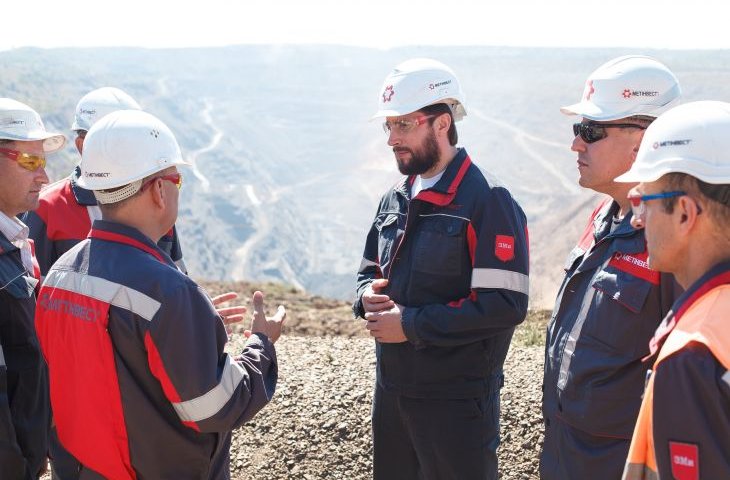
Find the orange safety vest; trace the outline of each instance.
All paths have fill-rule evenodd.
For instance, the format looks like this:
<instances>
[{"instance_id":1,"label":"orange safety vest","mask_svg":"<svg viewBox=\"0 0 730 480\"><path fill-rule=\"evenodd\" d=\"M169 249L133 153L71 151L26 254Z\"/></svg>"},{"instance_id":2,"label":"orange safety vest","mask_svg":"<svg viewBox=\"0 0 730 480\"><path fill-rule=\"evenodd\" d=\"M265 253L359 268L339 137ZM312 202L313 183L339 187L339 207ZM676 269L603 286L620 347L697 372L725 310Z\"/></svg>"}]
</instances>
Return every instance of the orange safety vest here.
<instances>
[{"instance_id":1,"label":"orange safety vest","mask_svg":"<svg viewBox=\"0 0 730 480\"><path fill-rule=\"evenodd\" d=\"M677 322L676 326L668 336L653 367L654 373L661 361L691 343L696 342L704 344L724 367L730 370L730 323L727 316L730 311L730 284L722 284L705 293L691 305ZM647 385L632 440L622 480L659 480L653 434L653 399L654 375L652 375ZM693 468L692 458L673 466L680 470ZM681 474L676 477L682 478Z\"/></svg>"}]
</instances>

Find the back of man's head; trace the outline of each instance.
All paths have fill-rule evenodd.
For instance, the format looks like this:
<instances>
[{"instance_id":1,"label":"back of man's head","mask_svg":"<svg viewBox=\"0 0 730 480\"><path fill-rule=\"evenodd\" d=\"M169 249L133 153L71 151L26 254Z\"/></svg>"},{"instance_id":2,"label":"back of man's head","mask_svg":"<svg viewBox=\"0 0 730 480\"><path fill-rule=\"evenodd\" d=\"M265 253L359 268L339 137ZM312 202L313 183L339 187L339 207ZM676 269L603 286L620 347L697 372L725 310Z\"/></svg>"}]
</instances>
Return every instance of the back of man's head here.
<instances>
[{"instance_id":1,"label":"back of man's head","mask_svg":"<svg viewBox=\"0 0 730 480\"><path fill-rule=\"evenodd\" d=\"M120 110L107 115L92 126L86 137L85 148L81 163L81 173L78 183L82 187L93 191L98 202L103 205L121 202L139 192L144 179L149 176L174 166L189 164L183 160L179 146L172 132L161 120L146 112L135 110Z\"/></svg>"}]
</instances>

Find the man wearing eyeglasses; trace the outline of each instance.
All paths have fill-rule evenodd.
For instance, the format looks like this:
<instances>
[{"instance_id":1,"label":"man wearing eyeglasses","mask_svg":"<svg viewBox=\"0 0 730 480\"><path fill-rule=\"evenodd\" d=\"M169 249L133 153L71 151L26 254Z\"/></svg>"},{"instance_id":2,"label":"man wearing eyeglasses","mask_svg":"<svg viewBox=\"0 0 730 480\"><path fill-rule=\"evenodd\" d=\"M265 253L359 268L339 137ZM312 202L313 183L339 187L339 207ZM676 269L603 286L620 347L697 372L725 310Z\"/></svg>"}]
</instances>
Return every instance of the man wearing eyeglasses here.
<instances>
[{"instance_id":1,"label":"man wearing eyeglasses","mask_svg":"<svg viewBox=\"0 0 730 480\"><path fill-rule=\"evenodd\" d=\"M30 228L30 236L35 242L36 254L43 278L55 261L67 251L86 237L94 220L101 218L101 213L92 192L83 188L79 185L80 168L77 166L70 176L50 185L42 191L38 208L25 214L23 220ZM113 87L102 87L89 92L80 99L77 105L71 130L76 133L75 144L80 155L83 151L84 139L88 131L94 123L108 114L118 110L141 110L139 104L124 91ZM186 269L176 229L174 225L171 230L161 237L158 244L173 260L184 273Z\"/></svg>"},{"instance_id":2,"label":"man wearing eyeglasses","mask_svg":"<svg viewBox=\"0 0 730 480\"><path fill-rule=\"evenodd\" d=\"M656 328L676 297L678 288L670 275L661 274L648 265L644 231L632 229L630 204L626 196L633 185L615 182L614 178L631 168L646 128L659 114L679 101L680 89L677 79L663 64L649 57L633 55L615 58L600 67L588 77L581 102L561 109L564 114L581 116L583 120L573 126L574 140L571 148L577 155L579 185L608 196L593 212L583 234L564 265L566 276L559 291L547 332L543 390L544 442L540 464L540 475L543 480L614 479L620 478L640 404L646 368L640 360L649 353L648 344Z\"/></svg>"},{"instance_id":3,"label":"man wearing eyeglasses","mask_svg":"<svg viewBox=\"0 0 730 480\"><path fill-rule=\"evenodd\" d=\"M730 104L716 101L703 101L681 105L661 116L647 131L636 161L629 172L616 179L621 182L641 182L629 195L634 211L633 224L645 231L650 265L653 269L672 273L685 290L664 319L651 342L650 371L623 478L627 480L646 480L659 478L712 479L730 478L730 318Z\"/></svg>"},{"instance_id":4,"label":"man wearing eyeglasses","mask_svg":"<svg viewBox=\"0 0 730 480\"><path fill-rule=\"evenodd\" d=\"M502 368L514 329L526 316L528 297L528 250L525 214L505 187L489 184L463 148L458 148L455 122L466 116L462 90L451 68L429 59L413 59L398 65L385 81L379 95L379 110L375 116L386 119L383 125L399 169L406 176L383 196L365 244L364 256L358 274L357 300L353 310L376 341L377 373L373 411L374 479L496 479L499 438L499 395L503 380Z\"/></svg>"},{"instance_id":5,"label":"man wearing eyeglasses","mask_svg":"<svg viewBox=\"0 0 730 480\"><path fill-rule=\"evenodd\" d=\"M33 324L35 305L35 288L38 283L39 271L33 256L32 242L28 238L28 229L16 216L21 213L37 207L41 187L49 181L45 171L46 155L62 148L67 140L60 134L47 132L39 115L27 105L8 98L0 98L0 310L0 318L0 478L25 480L38 478L46 469L50 411L47 372Z\"/></svg>"},{"instance_id":6,"label":"man wearing eyeglasses","mask_svg":"<svg viewBox=\"0 0 730 480\"><path fill-rule=\"evenodd\" d=\"M280 335L285 312L282 306L271 319L263 314L263 294L256 292L253 298L254 312L250 335L242 352L234 356L223 351L227 341L224 324L242 319L243 307L218 308L196 283L180 271L156 243L176 222L182 178L176 167L186 165L174 135L160 120L143 111L127 110L113 112L96 122L86 137L79 181L82 187L93 191L102 211L102 219L94 222L88 238L61 257L51 268L40 291L35 324L49 369L54 420L61 446L78 462L74 469L54 472L62 479L170 479L187 478L221 480L230 478L231 431L253 417L273 396L277 380L277 362L274 344Z\"/></svg>"}]
</instances>

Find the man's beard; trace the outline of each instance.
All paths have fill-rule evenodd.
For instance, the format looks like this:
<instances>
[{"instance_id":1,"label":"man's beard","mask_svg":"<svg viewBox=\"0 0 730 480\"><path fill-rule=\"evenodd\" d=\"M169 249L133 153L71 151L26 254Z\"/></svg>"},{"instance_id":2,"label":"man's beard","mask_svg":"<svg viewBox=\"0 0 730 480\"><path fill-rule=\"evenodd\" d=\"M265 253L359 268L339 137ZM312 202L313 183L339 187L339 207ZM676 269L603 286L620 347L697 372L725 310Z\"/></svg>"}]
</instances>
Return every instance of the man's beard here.
<instances>
[{"instance_id":1,"label":"man's beard","mask_svg":"<svg viewBox=\"0 0 730 480\"><path fill-rule=\"evenodd\" d=\"M439 157L439 151L438 146L434 132L432 130L424 141L421 149L417 151L406 147L393 147L394 153L403 152L408 152L412 155L408 164L396 155L396 159L400 173L404 175L420 175L430 170L438 163Z\"/></svg>"}]
</instances>

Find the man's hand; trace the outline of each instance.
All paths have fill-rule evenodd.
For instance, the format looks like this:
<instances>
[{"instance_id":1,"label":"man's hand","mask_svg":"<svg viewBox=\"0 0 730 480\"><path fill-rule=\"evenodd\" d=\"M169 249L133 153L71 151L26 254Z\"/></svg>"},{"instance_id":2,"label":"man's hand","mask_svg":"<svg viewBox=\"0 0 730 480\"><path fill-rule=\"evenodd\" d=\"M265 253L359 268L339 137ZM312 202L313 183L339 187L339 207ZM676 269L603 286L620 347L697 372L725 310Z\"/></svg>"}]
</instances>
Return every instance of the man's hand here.
<instances>
[{"instance_id":1,"label":"man's hand","mask_svg":"<svg viewBox=\"0 0 730 480\"><path fill-rule=\"evenodd\" d=\"M226 328L227 333L231 334L231 324L240 322L244 320L244 315L247 310L244 306L223 307L219 307L219 305L238 298L238 294L234 292L228 292L212 298L212 302L216 309L216 310L221 317Z\"/></svg>"},{"instance_id":2,"label":"man's hand","mask_svg":"<svg viewBox=\"0 0 730 480\"><path fill-rule=\"evenodd\" d=\"M369 312L365 314L365 319L364 326L377 341L383 343L403 343L407 340L401 324L403 306L393 303L393 307L387 310L383 310L376 312Z\"/></svg>"},{"instance_id":3,"label":"man's hand","mask_svg":"<svg viewBox=\"0 0 730 480\"><path fill-rule=\"evenodd\" d=\"M283 322L286 317L286 312L284 307L279 304L276 314L272 317L266 317L264 310L264 296L262 292L256 291L253 296L253 305L254 309L252 322L250 331L247 331L247 337L254 333L261 333L267 336L273 344L280 337Z\"/></svg>"},{"instance_id":4,"label":"man's hand","mask_svg":"<svg viewBox=\"0 0 730 480\"><path fill-rule=\"evenodd\" d=\"M382 290L388 285L388 279L376 279L368 286L362 296L362 304L365 312L377 312L392 309L395 305L388 295L382 294Z\"/></svg>"}]
</instances>

